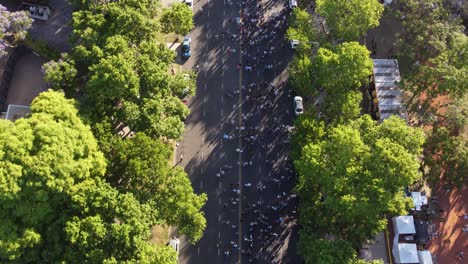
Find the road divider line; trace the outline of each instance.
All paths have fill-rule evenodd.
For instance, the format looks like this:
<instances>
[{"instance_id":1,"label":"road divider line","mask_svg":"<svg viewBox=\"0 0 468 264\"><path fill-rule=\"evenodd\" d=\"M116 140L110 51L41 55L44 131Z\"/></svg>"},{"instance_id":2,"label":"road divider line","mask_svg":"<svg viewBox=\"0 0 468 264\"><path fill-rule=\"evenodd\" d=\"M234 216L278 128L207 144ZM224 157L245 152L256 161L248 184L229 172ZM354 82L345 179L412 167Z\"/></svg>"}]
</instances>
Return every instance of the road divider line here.
<instances>
[{"instance_id":1,"label":"road divider line","mask_svg":"<svg viewBox=\"0 0 468 264\"><path fill-rule=\"evenodd\" d=\"M243 238L242 231L242 201L243 193L242 170L242 138L241 134L242 130L240 129L238 130L239 138L238 144L239 152L239 177L238 181L239 187L239 192L238 215L238 264L242 264L242 236ZM238 99L239 103L238 114L238 127L241 128L242 126L242 82L243 78L242 73L243 60L242 55L242 43L241 45L242 38L239 38L239 64L240 66L238 71L239 75L238 82L239 80L239 95ZM239 17L242 18L243 16L242 6L239 13L240 13Z\"/></svg>"},{"instance_id":2,"label":"road divider line","mask_svg":"<svg viewBox=\"0 0 468 264\"><path fill-rule=\"evenodd\" d=\"M200 189L203 189L203 180L200 180Z\"/></svg>"}]
</instances>

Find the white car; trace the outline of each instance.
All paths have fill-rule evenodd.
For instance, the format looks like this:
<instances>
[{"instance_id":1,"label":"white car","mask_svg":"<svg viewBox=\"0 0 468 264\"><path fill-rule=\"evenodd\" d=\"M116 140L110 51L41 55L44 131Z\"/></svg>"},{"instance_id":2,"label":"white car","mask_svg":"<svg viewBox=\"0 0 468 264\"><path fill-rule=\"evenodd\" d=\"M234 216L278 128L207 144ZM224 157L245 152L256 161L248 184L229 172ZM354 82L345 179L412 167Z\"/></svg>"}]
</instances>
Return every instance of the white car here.
<instances>
[{"instance_id":1,"label":"white car","mask_svg":"<svg viewBox=\"0 0 468 264\"><path fill-rule=\"evenodd\" d=\"M303 101L302 97L298 96L295 96L294 99L294 112L296 116L297 116L303 113Z\"/></svg>"},{"instance_id":2,"label":"white car","mask_svg":"<svg viewBox=\"0 0 468 264\"><path fill-rule=\"evenodd\" d=\"M298 40L292 39L291 41L290 39L290 44L292 49L297 49L298 45L299 47L300 41Z\"/></svg>"},{"instance_id":3,"label":"white car","mask_svg":"<svg viewBox=\"0 0 468 264\"><path fill-rule=\"evenodd\" d=\"M177 259L179 254L180 240L176 237L175 236L171 238L169 242L169 245L176 251L177 257Z\"/></svg>"},{"instance_id":4,"label":"white car","mask_svg":"<svg viewBox=\"0 0 468 264\"><path fill-rule=\"evenodd\" d=\"M292 9L297 7L298 5L297 4L297 0L289 0L289 7Z\"/></svg>"},{"instance_id":5,"label":"white car","mask_svg":"<svg viewBox=\"0 0 468 264\"><path fill-rule=\"evenodd\" d=\"M193 0L184 0L182 1L186 4L193 10Z\"/></svg>"}]
</instances>

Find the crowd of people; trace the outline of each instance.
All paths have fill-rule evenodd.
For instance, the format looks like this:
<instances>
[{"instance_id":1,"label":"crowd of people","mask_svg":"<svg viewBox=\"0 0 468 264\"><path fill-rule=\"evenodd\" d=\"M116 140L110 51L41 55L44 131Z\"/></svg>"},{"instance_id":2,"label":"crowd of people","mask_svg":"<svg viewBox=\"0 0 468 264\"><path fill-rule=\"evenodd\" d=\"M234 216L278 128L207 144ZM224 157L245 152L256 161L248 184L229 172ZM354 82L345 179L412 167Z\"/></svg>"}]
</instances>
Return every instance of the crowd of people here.
<instances>
[{"instance_id":1,"label":"crowd of people","mask_svg":"<svg viewBox=\"0 0 468 264\"><path fill-rule=\"evenodd\" d=\"M275 110L279 109L279 103L282 96L290 95L291 91L280 93L286 89L284 83L274 84L273 82L279 62L275 61L275 55L288 47L284 36L287 27L286 20L290 8L286 6L274 13L272 8L278 8L273 1L265 2L257 0L241 0L241 17L229 20L238 23L238 31L229 33L231 40L240 43L240 49L233 47L227 48L227 53L232 54L237 51L241 52L242 60L237 66L238 71L243 71L243 82L240 91L226 92L225 96L233 101L240 99L242 106L241 117L225 121L222 125L225 140L239 140L241 144L237 151L242 153L242 161L237 162L237 166L241 167L248 175L259 167L266 167L270 176L253 179L248 177L240 184L236 182L230 182L230 188L223 190L231 196L223 205L224 210L239 211L240 198L242 200L241 219L222 219L221 224L231 231L234 239L224 246L220 240L217 244L227 258L238 255L239 250L249 263L258 263L261 257L261 252L276 239L282 239L282 231L286 226L290 226L297 217L296 207L297 201L295 195L290 193L291 182L294 175L292 161L280 153L286 154L290 138L291 126L286 125L292 121L288 110L281 110L282 116L276 116L272 114ZM217 174L218 178L229 177L233 165L224 165ZM239 221L242 226L241 245L235 238L239 236ZM252 196L258 198L252 201Z\"/></svg>"}]
</instances>

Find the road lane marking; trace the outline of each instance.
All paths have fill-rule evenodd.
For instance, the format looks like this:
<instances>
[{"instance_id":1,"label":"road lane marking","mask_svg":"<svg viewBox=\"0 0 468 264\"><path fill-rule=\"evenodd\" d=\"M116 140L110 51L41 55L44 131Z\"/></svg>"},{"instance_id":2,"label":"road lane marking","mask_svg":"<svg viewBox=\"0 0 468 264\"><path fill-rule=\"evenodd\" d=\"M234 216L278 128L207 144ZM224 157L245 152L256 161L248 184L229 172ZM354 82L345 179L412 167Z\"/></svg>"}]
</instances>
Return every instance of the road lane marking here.
<instances>
[{"instance_id":1,"label":"road lane marking","mask_svg":"<svg viewBox=\"0 0 468 264\"><path fill-rule=\"evenodd\" d=\"M218 222L222 221L221 220L221 215L218 215ZM219 236L219 230L218 232L218 238Z\"/></svg>"},{"instance_id":2,"label":"road lane marking","mask_svg":"<svg viewBox=\"0 0 468 264\"><path fill-rule=\"evenodd\" d=\"M238 184L239 182L239 187L238 220L238 264L242 264L242 196L243 192L242 173L242 153L243 152L239 151L239 177ZM239 38L239 65L241 65L239 72L239 95L238 99L239 103L238 116L238 124L239 128L242 127L242 72L242 66L243 64L241 38ZM239 136L238 147L241 151L242 145L241 129L238 130ZM240 10L240 15L239 17L243 18L242 6Z\"/></svg>"},{"instance_id":3,"label":"road lane marking","mask_svg":"<svg viewBox=\"0 0 468 264\"><path fill-rule=\"evenodd\" d=\"M200 189L203 189L203 180L200 180Z\"/></svg>"},{"instance_id":4,"label":"road lane marking","mask_svg":"<svg viewBox=\"0 0 468 264\"><path fill-rule=\"evenodd\" d=\"M221 198L219 198L218 201L219 201L219 205L221 205ZM219 217L220 219L220 214Z\"/></svg>"},{"instance_id":5,"label":"road lane marking","mask_svg":"<svg viewBox=\"0 0 468 264\"><path fill-rule=\"evenodd\" d=\"M218 239L220 239L220 232L218 230Z\"/></svg>"}]
</instances>

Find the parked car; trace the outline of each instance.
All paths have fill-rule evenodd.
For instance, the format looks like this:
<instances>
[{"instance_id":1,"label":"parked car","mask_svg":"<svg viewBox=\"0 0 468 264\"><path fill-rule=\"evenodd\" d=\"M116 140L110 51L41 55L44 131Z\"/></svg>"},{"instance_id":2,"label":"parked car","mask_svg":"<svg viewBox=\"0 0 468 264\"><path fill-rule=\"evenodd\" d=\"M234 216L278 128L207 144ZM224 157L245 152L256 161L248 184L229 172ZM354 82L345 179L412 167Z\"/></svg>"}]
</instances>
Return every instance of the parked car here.
<instances>
[{"instance_id":1,"label":"parked car","mask_svg":"<svg viewBox=\"0 0 468 264\"><path fill-rule=\"evenodd\" d=\"M297 116L303 113L303 101L302 97L298 96L295 96L294 99L294 112L296 116Z\"/></svg>"},{"instance_id":2,"label":"parked car","mask_svg":"<svg viewBox=\"0 0 468 264\"><path fill-rule=\"evenodd\" d=\"M182 49L183 55L182 53L183 58L187 59L188 58L191 56L191 38L187 37L185 37L182 44Z\"/></svg>"},{"instance_id":3,"label":"parked car","mask_svg":"<svg viewBox=\"0 0 468 264\"><path fill-rule=\"evenodd\" d=\"M292 39L291 41L290 39L290 44L292 49L297 49L298 45L299 47L300 42L301 41L297 40Z\"/></svg>"},{"instance_id":4,"label":"parked car","mask_svg":"<svg viewBox=\"0 0 468 264\"><path fill-rule=\"evenodd\" d=\"M183 0L184 3L188 5L186 6L189 6L193 11L193 0Z\"/></svg>"},{"instance_id":5,"label":"parked car","mask_svg":"<svg viewBox=\"0 0 468 264\"><path fill-rule=\"evenodd\" d=\"M292 9L297 7L298 5L297 4L297 0L289 0L289 7Z\"/></svg>"}]
</instances>

